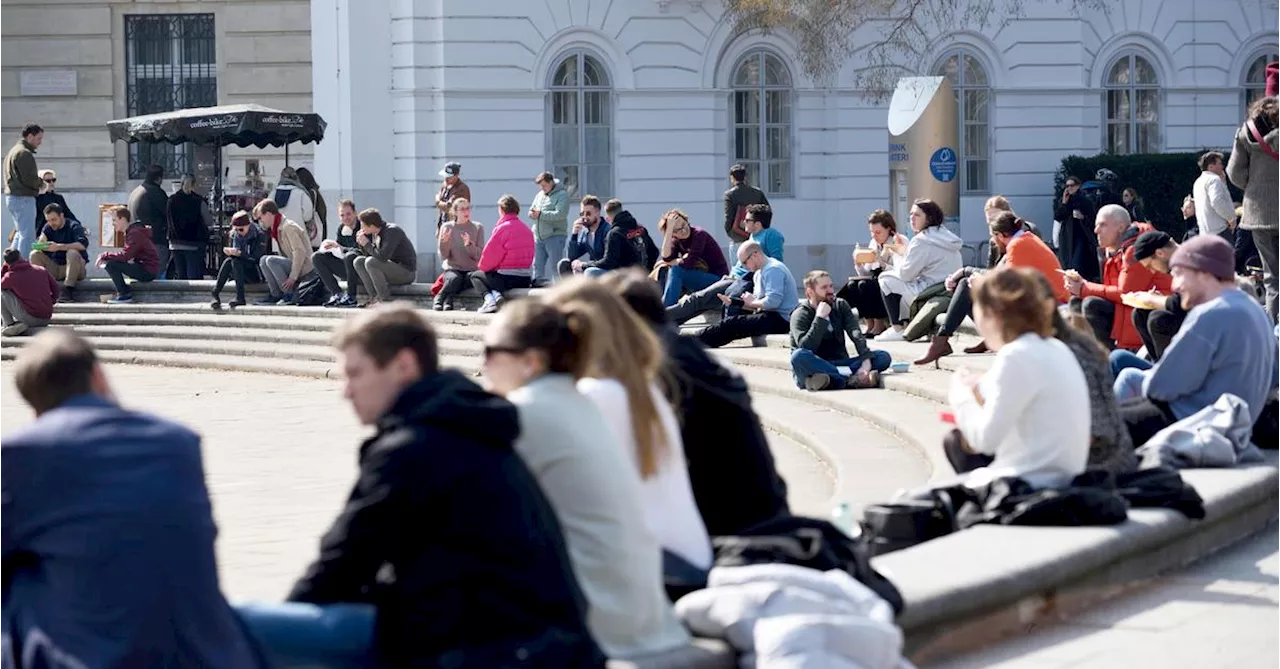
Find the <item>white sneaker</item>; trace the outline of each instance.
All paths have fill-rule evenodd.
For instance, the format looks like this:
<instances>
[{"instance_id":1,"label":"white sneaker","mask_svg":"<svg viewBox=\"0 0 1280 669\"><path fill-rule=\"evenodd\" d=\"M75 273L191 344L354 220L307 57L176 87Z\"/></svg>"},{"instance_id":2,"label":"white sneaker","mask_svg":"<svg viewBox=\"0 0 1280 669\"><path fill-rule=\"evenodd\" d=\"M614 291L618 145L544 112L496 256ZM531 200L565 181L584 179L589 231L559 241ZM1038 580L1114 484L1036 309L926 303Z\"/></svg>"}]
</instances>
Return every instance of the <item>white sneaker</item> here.
<instances>
[{"instance_id":1,"label":"white sneaker","mask_svg":"<svg viewBox=\"0 0 1280 669\"><path fill-rule=\"evenodd\" d=\"M0 331L0 335L7 337L20 336L28 331L29 327L25 322L19 321L4 327Z\"/></svg>"},{"instance_id":2,"label":"white sneaker","mask_svg":"<svg viewBox=\"0 0 1280 669\"><path fill-rule=\"evenodd\" d=\"M875 337L875 341L880 342L901 342L906 340L902 330L891 328Z\"/></svg>"}]
</instances>

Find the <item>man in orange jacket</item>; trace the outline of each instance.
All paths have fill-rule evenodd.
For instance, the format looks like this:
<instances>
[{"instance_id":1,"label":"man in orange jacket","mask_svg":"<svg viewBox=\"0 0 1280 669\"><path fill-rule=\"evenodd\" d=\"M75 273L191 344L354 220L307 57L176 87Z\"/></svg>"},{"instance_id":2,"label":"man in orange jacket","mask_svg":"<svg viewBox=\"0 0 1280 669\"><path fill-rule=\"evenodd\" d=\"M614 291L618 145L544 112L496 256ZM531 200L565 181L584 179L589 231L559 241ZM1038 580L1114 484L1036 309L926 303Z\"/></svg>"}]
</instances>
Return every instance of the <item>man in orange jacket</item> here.
<instances>
[{"instance_id":1,"label":"man in orange jacket","mask_svg":"<svg viewBox=\"0 0 1280 669\"><path fill-rule=\"evenodd\" d=\"M1172 277L1167 273L1155 271L1135 258L1135 242L1141 234L1155 229L1148 223L1132 224L1128 213L1121 205L1105 205L1097 214L1095 229L1101 247L1106 249L1106 260L1102 272L1104 281L1097 283L1084 281L1077 275L1069 273L1064 277L1064 285L1072 296L1072 307L1081 310L1091 326L1097 339L1112 348L1135 351L1142 347L1142 341L1132 321L1132 308L1122 304L1121 295L1128 293L1155 290L1167 295L1172 289Z\"/></svg>"}]
</instances>

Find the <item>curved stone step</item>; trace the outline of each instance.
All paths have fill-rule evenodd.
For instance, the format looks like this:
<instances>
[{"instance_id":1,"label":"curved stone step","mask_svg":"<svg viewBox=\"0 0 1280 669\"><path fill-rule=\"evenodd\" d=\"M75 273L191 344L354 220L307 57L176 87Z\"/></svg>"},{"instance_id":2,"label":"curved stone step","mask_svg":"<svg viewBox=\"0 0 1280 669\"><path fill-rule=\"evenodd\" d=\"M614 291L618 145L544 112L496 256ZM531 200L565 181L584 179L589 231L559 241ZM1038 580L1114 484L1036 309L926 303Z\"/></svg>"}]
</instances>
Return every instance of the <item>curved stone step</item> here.
<instances>
[{"instance_id":1,"label":"curved stone step","mask_svg":"<svg viewBox=\"0 0 1280 669\"><path fill-rule=\"evenodd\" d=\"M787 501L792 513L817 517L826 517L833 507L837 484L835 472L817 451L790 438L785 434L773 430L765 423L765 434L779 473L787 483Z\"/></svg>"}]
</instances>

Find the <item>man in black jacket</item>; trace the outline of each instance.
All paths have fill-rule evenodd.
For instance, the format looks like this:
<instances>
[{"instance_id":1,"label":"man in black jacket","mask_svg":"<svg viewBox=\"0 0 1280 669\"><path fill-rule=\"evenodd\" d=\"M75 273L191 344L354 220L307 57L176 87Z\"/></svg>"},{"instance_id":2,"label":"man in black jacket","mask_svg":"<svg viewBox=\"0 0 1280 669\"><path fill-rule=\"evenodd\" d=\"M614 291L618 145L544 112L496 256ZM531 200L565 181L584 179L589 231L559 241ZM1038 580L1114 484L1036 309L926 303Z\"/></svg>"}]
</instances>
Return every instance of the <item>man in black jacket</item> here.
<instances>
[{"instance_id":1,"label":"man in black jacket","mask_svg":"<svg viewBox=\"0 0 1280 669\"><path fill-rule=\"evenodd\" d=\"M161 280L166 279L170 255L168 239L168 196L160 185L164 177L163 167L155 164L147 168L144 181L132 191L129 197L128 207L133 216L133 222L140 222L149 227L159 260L159 267L154 278Z\"/></svg>"},{"instance_id":2,"label":"man in black jacket","mask_svg":"<svg viewBox=\"0 0 1280 669\"><path fill-rule=\"evenodd\" d=\"M586 276L593 277L599 276L608 271L630 267L639 267L648 272L659 257L659 251L645 227L639 225L634 216L625 210L620 210L612 217L611 226L605 238L604 256L597 260L575 260L570 264L574 272L583 272Z\"/></svg>"},{"instance_id":3,"label":"man in black jacket","mask_svg":"<svg viewBox=\"0 0 1280 669\"><path fill-rule=\"evenodd\" d=\"M746 208L751 205L760 204L768 206L769 202L763 191L746 183L747 169L743 164L735 164L730 169L730 178L732 185L724 194L724 229L729 238L732 245L743 243L749 238L749 233L743 228L742 223L746 216Z\"/></svg>"},{"instance_id":4,"label":"man in black jacket","mask_svg":"<svg viewBox=\"0 0 1280 669\"><path fill-rule=\"evenodd\" d=\"M668 322L657 285L640 271L613 272L603 280L643 319L652 325L663 340L679 390L679 412L682 417L682 436L690 480L698 507L709 534L715 536L743 534L747 528L790 514L787 502L787 485L779 474L743 377L716 361L695 338L681 336Z\"/></svg>"},{"instance_id":5,"label":"man in black jacket","mask_svg":"<svg viewBox=\"0 0 1280 669\"><path fill-rule=\"evenodd\" d=\"M383 306L340 324L334 340L345 377L345 393L360 420L378 431L361 446L359 476L345 507L321 541L319 556L293 588L286 604L240 608L242 616L279 661L347 661L353 666L422 667L603 667L604 658L585 627L586 602L574 576L557 518L530 471L511 446L520 431L515 406L488 393L457 372L438 370L437 338L429 323L410 307Z\"/></svg>"}]
</instances>

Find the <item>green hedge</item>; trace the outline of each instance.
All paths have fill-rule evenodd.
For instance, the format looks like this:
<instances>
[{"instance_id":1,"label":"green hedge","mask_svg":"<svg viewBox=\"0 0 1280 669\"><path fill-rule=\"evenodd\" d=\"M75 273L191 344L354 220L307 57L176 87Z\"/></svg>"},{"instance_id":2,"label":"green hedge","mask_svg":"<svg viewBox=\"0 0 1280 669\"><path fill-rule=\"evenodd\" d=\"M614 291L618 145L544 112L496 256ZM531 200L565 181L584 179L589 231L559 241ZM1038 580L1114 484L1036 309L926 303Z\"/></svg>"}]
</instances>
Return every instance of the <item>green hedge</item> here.
<instances>
[{"instance_id":1,"label":"green hedge","mask_svg":"<svg viewBox=\"0 0 1280 669\"><path fill-rule=\"evenodd\" d=\"M1104 153L1089 157L1066 156L1055 175L1055 203L1060 197L1067 177L1074 175L1086 181L1091 180L1099 169L1108 168L1120 178L1119 188L1133 187L1137 192L1150 223L1180 240L1186 228L1181 213L1181 205L1184 198L1191 193L1194 182L1199 175L1198 158L1206 149L1198 152L1118 155ZM1234 201L1241 201L1243 193L1228 183Z\"/></svg>"}]
</instances>

